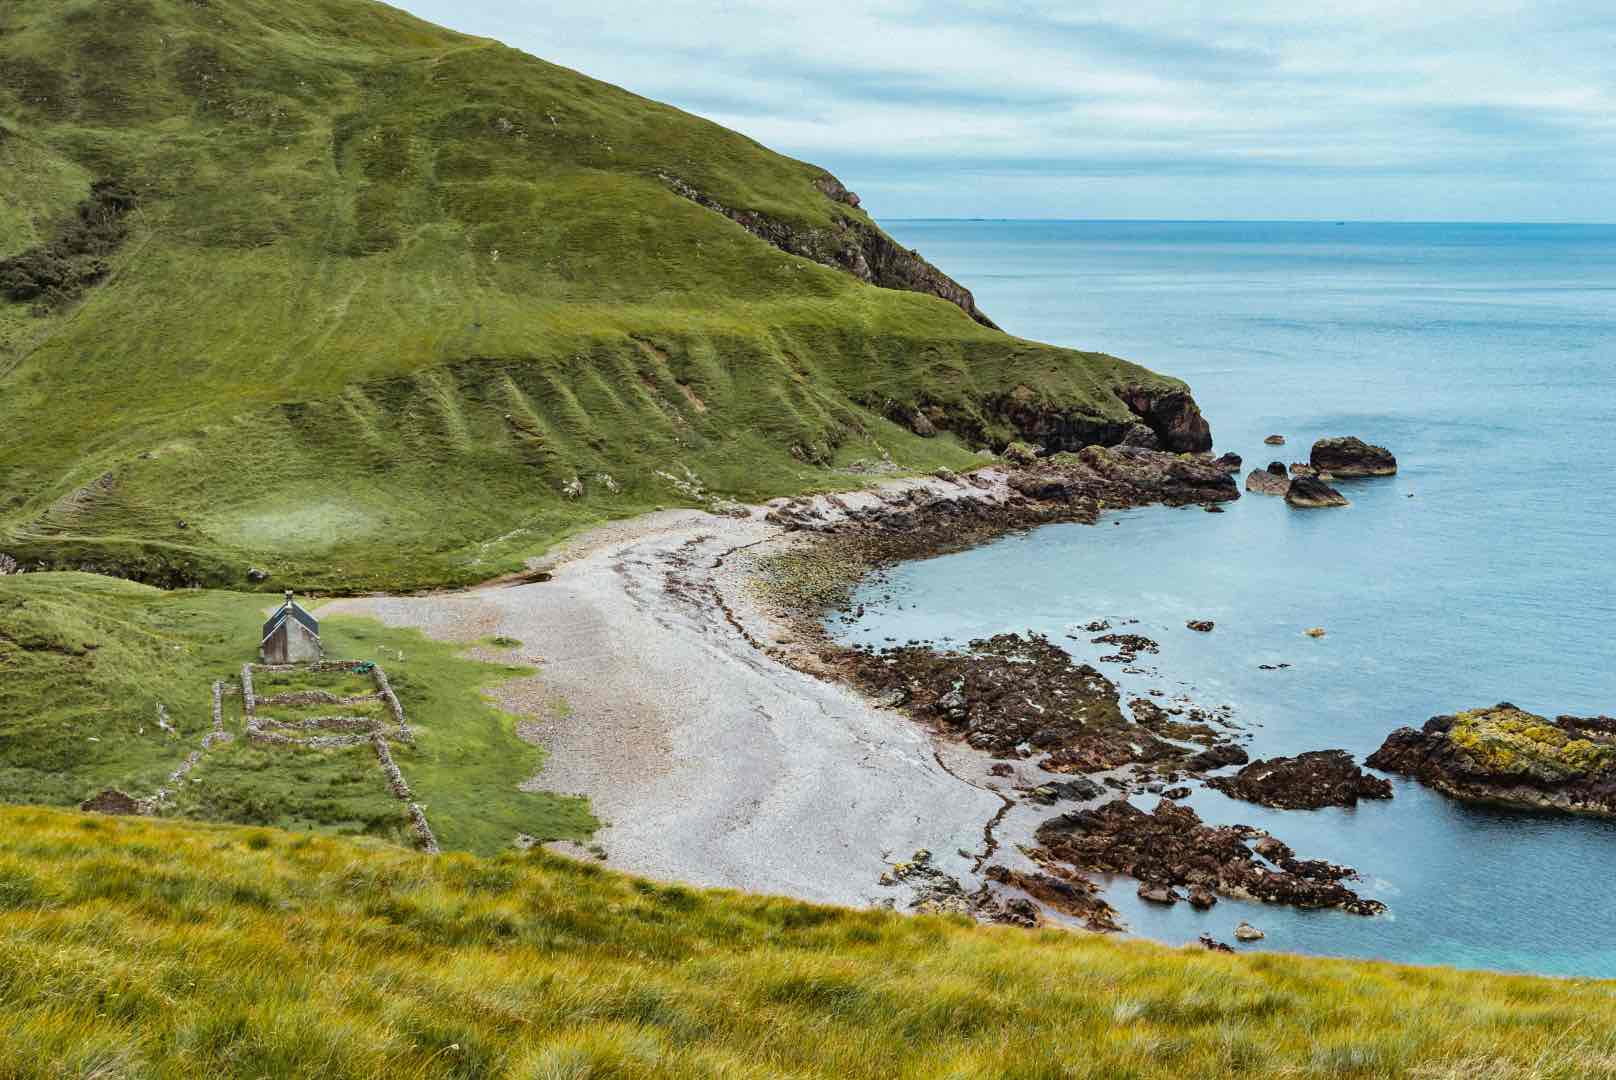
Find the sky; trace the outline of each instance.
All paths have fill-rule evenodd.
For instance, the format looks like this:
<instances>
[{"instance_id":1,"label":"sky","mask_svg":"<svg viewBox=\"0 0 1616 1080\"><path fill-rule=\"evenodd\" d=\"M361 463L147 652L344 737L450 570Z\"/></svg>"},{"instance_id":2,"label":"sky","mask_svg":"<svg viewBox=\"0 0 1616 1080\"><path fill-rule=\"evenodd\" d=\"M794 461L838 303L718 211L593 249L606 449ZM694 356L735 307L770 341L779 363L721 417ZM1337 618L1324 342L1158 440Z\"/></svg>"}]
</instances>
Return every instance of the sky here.
<instances>
[{"instance_id":1,"label":"sky","mask_svg":"<svg viewBox=\"0 0 1616 1080\"><path fill-rule=\"evenodd\" d=\"M1095 0L1085 3L899 0L721 3L682 0L392 0L422 18L505 43L713 120L837 174L879 219L919 217L1539 221L1616 221L1616 3L1611 0Z\"/></svg>"}]
</instances>

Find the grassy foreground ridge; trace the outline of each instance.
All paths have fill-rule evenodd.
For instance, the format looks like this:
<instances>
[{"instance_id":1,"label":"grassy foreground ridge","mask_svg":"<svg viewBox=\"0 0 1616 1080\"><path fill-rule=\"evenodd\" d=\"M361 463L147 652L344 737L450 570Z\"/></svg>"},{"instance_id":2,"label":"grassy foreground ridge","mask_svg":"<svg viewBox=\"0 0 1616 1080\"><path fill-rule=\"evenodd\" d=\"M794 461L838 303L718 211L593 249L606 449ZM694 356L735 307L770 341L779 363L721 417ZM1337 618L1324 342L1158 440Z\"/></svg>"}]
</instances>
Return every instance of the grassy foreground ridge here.
<instances>
[{"instance_id":1,"label":"grassy foreground ridge","mask_svg":"<svg viewBox=\"0 0 1616 1080\"><path fill-rule=\"evenodd\" d=\"M970 461L967 447L1014 438L1019 418L1050 414L1113 427L1134 421L1117 389L1182 387L1123 360L1027 342L981 324L938 295L871 286L839 266L857 237L899 285L916 267L824 173L721 127L492 42L451 32L367 0L10 0L0 7L0 549L27 565L103 569L155 583L247 587L250 567L302 588L399 588L486 580L585 524L716 493L747 499L858 484L843 467L860 460L922 469Z\"/></svg>"},{"instance_id":2,"label":"grassy foreground ridge","mask_svg":"<svg viewBox=\"0 0 1616 1080\"><path fill-rule=\"evenodd\" d=\"M1489 1080L1616 1077L1616 986L1276 955L1234 957L1062 933L977 928L944 919L811 906L786 900L657 885L541 853L427 857L377 843L236 827L188 825L0 807L0 1077L415 1076L544 1078L735 1077L1093 1078L1330 1076Z\"/></svg>"}]
</instances>

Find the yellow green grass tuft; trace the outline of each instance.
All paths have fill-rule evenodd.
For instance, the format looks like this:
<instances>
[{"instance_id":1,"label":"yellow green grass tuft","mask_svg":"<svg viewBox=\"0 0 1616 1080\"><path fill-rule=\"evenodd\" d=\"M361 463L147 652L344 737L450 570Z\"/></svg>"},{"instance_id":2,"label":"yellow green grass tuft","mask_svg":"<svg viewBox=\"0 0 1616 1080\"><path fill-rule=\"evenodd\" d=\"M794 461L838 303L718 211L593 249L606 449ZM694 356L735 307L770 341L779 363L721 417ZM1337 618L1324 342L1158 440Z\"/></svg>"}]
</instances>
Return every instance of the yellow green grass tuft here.
<instances>
[{"instance_id":1,"label":"yellow green grass tuft","mask_svg":"<svg viewBox=\"0 0 1616 1080\"><path fill-rule=\"evenodd\" d=\"M941 918L812 906L785 900L650 883L537 851L490 858L419 855L370 840L0 807L0 1076L14 1080L63 1076L828 1077L930 1078L1393 1077L1567 1080L1616 1076L1616 985L1275 955L1227 956L1079 934L980 928Z\"/></svg>"}]
</instances>

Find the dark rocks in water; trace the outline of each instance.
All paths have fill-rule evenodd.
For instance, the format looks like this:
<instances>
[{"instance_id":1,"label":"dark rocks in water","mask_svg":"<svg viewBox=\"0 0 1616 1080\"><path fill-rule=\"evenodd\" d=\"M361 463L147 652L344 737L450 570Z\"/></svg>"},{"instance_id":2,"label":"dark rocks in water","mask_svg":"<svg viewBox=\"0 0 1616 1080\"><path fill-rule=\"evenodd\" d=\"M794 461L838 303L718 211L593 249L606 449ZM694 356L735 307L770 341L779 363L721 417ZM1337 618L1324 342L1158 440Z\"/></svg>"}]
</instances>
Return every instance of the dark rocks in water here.
<instances>
[{"instance_id":1,"label":"dark rocks in water","mask_svg":"<svg viewBox=\"0 0 1616 1080\"><path fill-rule=\"evenodd\" d=\"M1111 633L1090 639L1092 644L1103 644L1116 646L1117 652L1100 657L1102 662L1133 663L1140 652L1155 654L1159 652L1159 644L1142 635Z\"/></svg>"},{"instance_id":2,"label":"dark rocks in water","mask_svg":"<svg viewBox=\"0 0 1616 1080\"><path fill-rule=\"evenodd\" d=\"M1359 799L1390 799L1394 793L1387 780L1364 773L1345 750L1324 750L1251 762L1234 775L1210 779L1206 785L1233 797L1279 809L1315 809L1326 806L1354 806Z\"/></svg>"},{"instance_id":3,"label":"dark rocks in water","mask_svg":"<svg viewBox=\"0 0 1616 1080\"><path fill-rule=\"evenodd\" d=\"M1362 897L1341 883L1356 876L1352 869L1324 862L1283 857L1277 865L1253 852L1250 842L1268 835L1247 825L1209 826L1191 808L1163 800L1149 813L1120 798L1097 808L1078 810L1049 819L1039 826L1036 835L1046 856L1094 872L1127 874L1142 882L1141 897L1147 888L1175 895L1174 888L1201 886L1219 895L1285 904L1301 908L1336 908L1369 916L1386 910L1380 902Z\"/></svg>"},{"instance_id":4,"label":"dark rocks in water","mask_svg":"<svg viewBox=\"0 0 1616 1080\"><path fill-rule=\"evenodd\" d=\"M1192 453L1209 451L1213 445L1210 428L1187 389L1129 387L1116 392L1128 408L1158 435L1164 448L1175 453Z\"/></svg>"},{"instance_id":5,"label":"dark rocks in water","mask_svg":"<svg viewBox=\"0 0 1616 1080\"><path fill-rule=\"evenodd\" d=\"M1421 729L1400 728L1365 762L1375 768L1412 777L1457 799L1536 809L1616 817L1616 718L1560 716L1551 721L1504 702L1493 707L1431 718Z\"/></svg>"},{"instance_id":6,"label":"dark rocks in water","mask_svg":"<svg viewBox=\"0 0 1616 1080\"><path fill-rule=\"evenodd\" d=\"M896 646L876 652L854 650L841 660L845 670L867 693L878 694L898 686L907 689L911 713L982 751L1002 757L1025 757L1035 750L1052 752L1043 767L1062 773L1095 772L1138 761L1161 760L1180 756L1184 751L1134 725L1123 715L1116 686L1092 666L1078 663L1043 636L1006 634L970 642L967 651L940 652L923 645Z\"/></svg>"},{"instance_id":7,"label":"dark rocks in water","mask_svg":"<svg viewBox=\"0 0 1616 1080\"><path fill-rule=\"evenodd\" d=\"M1188 797L1191 793L1191 789L1186 786L1176 786L1164 789L1161 793L1164 798L1172 800L1181 800Z\"/></svg>"},{"instance_id":8,"label":"dark rocks in water","mask_svg":"<svg viewBox=\"0 0 1616 1080\"><path fill-rule=\"evenodd\" d=\"M1185 898L1169 885L1147 882L1141 882L1137 891L1137 896L1141 899L1149 902L1167 905L1174 905Z\"/></svg>"},{"instance_id":9,"label":"dark rocks in water","mask_svg":"<svg viewBox=\"0 0 1616 1080\"><path fill-rule=\"evenodd\" d=\"M1323 481L1314 476L1296 476L1290 482L1285 494L1285 499L1288 505L1299 508L1320 508L1350 505L1347 499L1338 491Z\"/></svg>"},{"instance_id":10,"label":"dark rocks in water","mask_svg":"<svg viewBox=\"0 0 1616 1080\"><path fill-rule=\"evenodd\" d=\"M139 815L149 813L150 807L146 801L137 799L117 789L105 789L96 795L80 803L79 810L115 815Z\"/></svg>"},{"instance_id":11,"label":"dark rocks in water","mask_svg":"<svg viewBox=\"0 0 1616 1080\"><path fill-rule=\"evenodd\" d=\"M1211 462L1212 465L1232 475L1237 473L1242 466L1243 460L1239 454L1230 451L1223 454Z\"/></svg>"},{"instance_id":12,"label":"dark rocks in water","mask_svg":"<svg viewBox=\"0 0 1616 1080\"><path fill-rule=\"evenodd\" d=\"M1206 910L1216 905L1217 897L1215 893L1204 885L1198 884L1191 887L1188 893L1188 901L1192 907L1201 910Z\"/></svg>"},{"instance_id":13,"label":"dark rocks in water","mask_svg":"<svg viewBox=\"0 0 1616 1080\"><path fill-rule=\"evenodd\" d=\"M1186 622L1186 627L1191 630L1204 633L1212 631L1215 625L1214 621L1210 620L1190 620Z\"/></svg>"},{"instance_id":14,"label":"dark rocks in water","mask_svg":"<svg viewBox=\"0 0 1616 1080\"><path fill-rule=\"evenodd\" d=\"M1286 436L1279 434L1271 434L1263 440L1266 445L1279 446L1286 444Z\"/></svg>"},{"instance_id":15,"label":"dark rocks in water","mask_svg":"<svg viewBox=\"0 0 1616 1080\"><path fill-rule=\"evenodd\" d=\"M1098 885L1068 871L1060 870L1061 877L1046 873L1017 871L998 865L991 865L982 872L988 880L1003 886L1019 890L1060 912L1083 920L1088 929L1099 931L1116 931L1121 929L1117 912L1101 897Z\"/></svg>"},{"instance_id":16,"label":"dark rocks in water","mask_svg":"<svg viewBox=\"0 0 1616 1080\"><path fill-rule=\"evenodd\" d=\"M1203 947L1209 951L1228 953L1233 953L1234 949L1226 943L1218 941L1209 934L1203 933L1199 936L1198 941Z\"/></svg>"},{"instance_id":17,"label":"dark rocks in water","mask_svg":"<svg viewBox=\"0 0 1616 1080\"><path fill-rule=\"evenodd\" d=\"M1350 478L1394 475L1397 471L1397 460L1385 447L1369 444L1355 436L1320 439L1314 443L1310 453L1310 465L1316 470L1328 473L1337 478Z\"/></svg>"},{"instance_id":18,"label":"dark rocks in water","mask_svg":"<svg viewBox=\"0 0 1616 1080\"><path fill-rule=\"evenodd\" d=\"M1160 439L1152 429L1143 423L1133 423L1123 435L1117 445L1154 450L1162 450Z\"/></svg>"},{"instance_id":19,"label":"dark rocks in water","mask_svg":"<svg viewBox=\"0 0 1616 1080\"><path fill-rule=\"evenodd\" d=\"M1186 768L1196 771L1205 772L1233 765L1243 765L1249 761L1249 756L1245 750L1233 744L1222 744L1197 753L1186 761Z\"/></svg>"},{"instance_id":20,"label":"dark rocks in water","mask_svg":"<svg viewBox=\"0 0 1616 1080\"><path fill-rule=\"evenodd\" d=\"M1002 777L1011 777L1014 773L1014 768L1006 762L995 762L988 770L991 775Z\"/></svg>"},{"instance_id":21,"label":"dark rocks in water","mask_svg":"<svg viewBox=\"0 0 1616 1080\"><path fill-rule=\"evenodd\" d=\"M1246 490L1256 493L1283 497L1289 491L1290 480L1283 463L1273 461L1266 469L1254 470L1248 474L1245 483Z\"/></svg>"}]
</instances>

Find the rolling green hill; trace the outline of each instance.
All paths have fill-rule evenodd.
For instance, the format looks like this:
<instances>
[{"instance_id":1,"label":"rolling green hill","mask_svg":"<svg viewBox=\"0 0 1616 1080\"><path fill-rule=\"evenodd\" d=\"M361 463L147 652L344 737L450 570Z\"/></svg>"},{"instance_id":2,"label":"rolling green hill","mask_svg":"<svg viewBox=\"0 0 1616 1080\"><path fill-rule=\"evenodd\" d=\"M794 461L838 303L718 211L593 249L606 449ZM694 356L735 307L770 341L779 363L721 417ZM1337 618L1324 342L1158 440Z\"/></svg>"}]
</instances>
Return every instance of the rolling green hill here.
<instances>
[{"instance_id":1,"label":"rolling green hill","mask_svg":"<svg viewBox=\"0 0 1616 1080\"><path fill-rule=\"evenodd\" d=\"M1118 390L1161 431L1193 409L1181 385L1114 358L1038 345L995 329L962 288L884 236L835 179L718 126L494 43L446 31L368 0L10 0L0 8L0 548L26 564L104 569L154 583L247 586L251 566L286 584L334 589L425 586L489 578L583 524L690 499L690 486L743 500L860 483L855 461L920 469L967 461L971 449L1031 433L1050 443L1115 438L1135 417Z\"/></svg>"}]
</instances>

